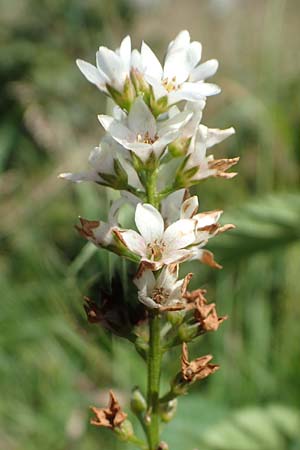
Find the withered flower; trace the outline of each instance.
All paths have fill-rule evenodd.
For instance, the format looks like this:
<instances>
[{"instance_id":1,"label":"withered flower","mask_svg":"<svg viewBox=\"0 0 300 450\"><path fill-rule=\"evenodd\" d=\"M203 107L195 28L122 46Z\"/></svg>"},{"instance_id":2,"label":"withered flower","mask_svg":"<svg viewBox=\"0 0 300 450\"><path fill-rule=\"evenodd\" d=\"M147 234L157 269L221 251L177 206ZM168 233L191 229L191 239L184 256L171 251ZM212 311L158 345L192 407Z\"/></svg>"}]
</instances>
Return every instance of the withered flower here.
<instances>
[{"instance_id":1,"label":"withered flower","mask_svg":"<svg viewBox=\"0 0 300 450\"><path fill-rule=\"evenodd\" d=\"M210 355L207 355L196 359L190 362L189 363L188 356L188 348L186 343L183 343L182 349L182 353L181 364L182 365L181 372L183 378L187 383L192 383L198 380L201 380L212 374L218 370L220 366L215 364L208 363L214 358Z\"/></svg>"},{"instance_id":2,"label":"withered flower","mask_svg":"<svg viewBox=\"0 0 300 450\"><path fill-rule=\"evenodd\" d=\"M131 340L135 340L135 328L141 324L146 319L146 310L138 303L128 302L120 279L117 276L113 278L111 286L111 292L109 293L98 285L94 287L93 291L97 294L98 298L96 301L91 299L88 297L84 297L85 302L84 307L88 321L93 324L99 323L104 328L119 336Z\"/></svg>"},{"instance_id":3,"label":"withered flower","mask_svg":"<svg viewBox=\"0 0 300 450\"><path fill-rule=\"evenodd\" d=\"M203 331L215 331L219 328L220 324L226 320L229 317L227 316L218 317L215 303L208 304L206 299L203 294L200 289L197 296L195 300L195 318L200 325Z\"/></svg>"},{"instance_id":4,"label":"withered flower","mask_svg":"<svg viewBox=\"0 0 300 450\"><path fill-rule=\"evenodd\" d=\"M107 408L101 408L91 407L91 409L95 415L95 418L90 420L90 424L101 427L105 427L113 430L121 425L127 418L127 414L123 412L113 392L111 390L109 393L110 397L109 404Z\"/></svg>"}]
</instances>

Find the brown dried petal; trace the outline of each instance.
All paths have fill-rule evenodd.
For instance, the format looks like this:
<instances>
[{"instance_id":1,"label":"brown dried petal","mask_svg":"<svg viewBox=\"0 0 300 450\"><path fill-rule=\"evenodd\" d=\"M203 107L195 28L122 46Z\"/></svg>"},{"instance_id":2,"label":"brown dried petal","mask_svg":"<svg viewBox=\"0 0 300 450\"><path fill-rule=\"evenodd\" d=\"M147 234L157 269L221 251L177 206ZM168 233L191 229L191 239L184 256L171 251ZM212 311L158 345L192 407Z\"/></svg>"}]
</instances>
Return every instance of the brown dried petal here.
<instances>
[{"instance_id":1,"label":"brown dried petal","mask_svg":"<svg viewBox=\"0 0 300 450\"><path fill-rule=\"evenodd\" d=\"M90 421L91 424L96 426L109 428L114 429L120 426L127 418L127 414L122 411L120 406L113 392L111 390L109 394L110 398L109 404L107 408L101 408L91 407L91 409L95 415L95 418Z\"/></svg>"},{"instance_id":2,"label":"brown dried petal","mask_svg":"<svg viewBox=\"0 0 300 450\"><path fill-rule=\"evenodd\" d=\"M194 300L195 310L195 318L199 323L204 331L216 331L219 327L222 322L227 319L228 316L218 317L215 303L208 304L206 299L201 291L196 291L198 294Z\"/></svg>"},{"instance_id":3,"label":"brown dried petal","mask_svg":"<svg viewBox=\"0 0 300 450\"><path fill-rule=\"evenodd\" d=\"M76 225L75 227L80 234L82 236L87 239L94 238L93 229L98 227L100 224L100 222L98 221L92 221L79 217L80 225Z\"/></svg>"},{"instance_id":4,"label":"brown dried petal","mask_svg":"<svg viewBox=\"0 0 300 450\"><path fill-rule=\"evenodd\" d=\"M207 250L204 250L201 257L201 262L213 268L220 269L222 269L222 265L221 265L215 261L213 253Z\"/></svg>"},{"instance_id":5,"label":"brown dried petal","mask_svg":"<svg viewBox=\"0 0 300 450\"><path fill-rule=\"evenodd\" d=\"M239 157L235 157L237 158L224 159L212 160L208 162L209 169L216 170L215 178L216 177L220 177L229 179L234 177L238 174L234 172L229 173L225 172L234 165L238 163L239 159Z\"/></svg>"},{"instance_id":6,"label":"brown dried petal","mask_svg":"<svg viewBox=\"0 0 300 450\"><path fill-rule=\"evenodd\" d=\"M219 369L219 365L209 364L213 356L208 355L201 357L189 362L188 357L188 348L186 343L183 343L182 352L182 368L181 370L183 379L187 382L192 383L198 380L201 380L212 374Z\"/></svg>"}]
</instances>

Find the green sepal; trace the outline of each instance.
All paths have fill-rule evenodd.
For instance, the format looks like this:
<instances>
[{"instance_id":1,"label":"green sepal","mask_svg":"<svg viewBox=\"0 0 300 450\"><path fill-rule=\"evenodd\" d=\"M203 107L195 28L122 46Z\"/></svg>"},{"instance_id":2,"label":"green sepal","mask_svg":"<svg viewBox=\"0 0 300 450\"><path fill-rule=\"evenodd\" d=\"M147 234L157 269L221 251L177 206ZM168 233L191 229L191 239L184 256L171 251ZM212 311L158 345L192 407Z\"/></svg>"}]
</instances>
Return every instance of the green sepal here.
<instances>
[{"instance_id":1,"label":"green sepal","mask_svg":"<svg viewBox=\"0 0 300 450\"><path fill-rule=\"evenodd\" d=\"M179 137L168 145L168 149L170 153L173 157L180 157L185 156L189 148L191 138L181 138Z\"/></svg>"},{"instance_id":2,"label":"green sepal","mask_svg":"<svg viewBox=\"0 0 300 450\"><path fill-rule=\"evenodd\" d=\"M168 103L168 99L167 95L164 96L156 100L153 93L153 89L151 87L150 104L150 108L154 116L157 117L161 114L168 111L169 107Z\"/></svg>"},{"instance_id":3,"label":"green sepal","mask_svg":"<svg viewBox=\"0 0 300 450\"><path fill-rule=\"evenodd\" d=\"M133 102L136 97L136 93L133 85L129 77L126 78L123 88L123 92L120 92L110 85L106 83L106 87L110 95L117 105L121 107L121 109L125 110L129 112L131 108Z\"/></svg>"},{"instance_id":4,"label":"green sepal","mask_svg":"<svg viewBox=\"0 0 300 450\"><path fill-rule=\"evenodd\" d=\"M136 414L140 414L146 411L147 407L147 403L146 400L138 387L136 387L132 390L130 406L131 404L131 410Z\"/></svg>"}]
</instances>

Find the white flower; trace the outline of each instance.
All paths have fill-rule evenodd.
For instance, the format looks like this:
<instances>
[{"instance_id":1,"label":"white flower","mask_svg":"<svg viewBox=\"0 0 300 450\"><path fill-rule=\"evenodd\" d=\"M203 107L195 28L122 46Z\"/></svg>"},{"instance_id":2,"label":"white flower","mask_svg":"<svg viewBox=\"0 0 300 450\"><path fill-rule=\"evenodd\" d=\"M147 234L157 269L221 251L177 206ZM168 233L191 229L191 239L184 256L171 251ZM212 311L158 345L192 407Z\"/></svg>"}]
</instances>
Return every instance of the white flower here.
<instances>
[{"instance_id":1,"label":"white flower","mask_svg":"<svg viewBox=\"0 0 300 450\"><path fill-rule=\"evenodd\" d=\"M121 174L117 174L115 170L117 162L118 167L122 167L121 172L123 175L128 177L128 184L137 189L141 189L143 188L135 171L130 162L130 154L109 136L107 134L101 141L100 145L92 150L89 157L89 163L91 167L91 170L74 173L61 173L58 177L74 182L79 183L85 181L92 181L100 184L111 185L114 181L118 182ZM126 172L122 173L122 168Z\"/></svg>"},{"instance_id":2,"label":"white flower","mask_svg":"<svg viewBox=\"0 0 300 450\"><path fill-rule=\"evenodd\" d=\"M221 159L214 160L213 155L206 155L207 149L218 143L219 143L235 133L235 131L233 127L224 130L216 129L211 129L201 124L198 128L197 131L190 144L188 152L188 156L185 166L179 170L186 172L195 169L194 173L188 177L190 182L193 182L202 180L212 176L215 177L232 178L238 174L236 173L226 173L226 170L236 164L239 160L239 158Z\"/></svg>"},{"instance_id":3,"label":"white flower","mask_svg":"<svg viewBox=\"0 0 300 450\"><path fill-rule=\"evenodd\" d=\"M150 110L141 97L138 97L134 102L127 117L120 120L110 116L102 115L98 116L100 122L104 128L112 137L116 141L125 148L132 151L145 163L152 152L156 158L159 158L168 144L178 137L181 127L185 125L192 115L189 111L182 112L167 120L159 122L156 121Z\"/></svg>"},{"instance_id":4,"label":"white flower","mask_svg":"<svg viewBox=\"0 0 300 450\"><path fill-rule=\"evenodd\" d=\"M222 268L214 259L214 255L209 251L203 248L207 243L209 239L219 234L234 228L233 224L228 224L221 226L218 222L222 214L223 210L215 210L201 213L197 213L199 205L197 196L192 196L183 201L186 191L182 189L171 194L162 201L162 214L166 223L176 220L186 220L188 219L196 221L196 235L194 243L187 249L191 252L190 260L199 260L205 264L215 268Z\"/></svg>"},{"instance_id":5,"label":"white flower","mask_svg":"<svg viewBox=\"0 0 300 450\"><path fill-rule=\"evenodd\" d=\"M178 280L178 264L173 264L164 267L159 275L156 279L152 271L148 269L143 270L137 274L133 280L138 289L138 297L139 301L149 308L152 309L158 309L161 311L171 311L180 310L185 308L186 301L184 297L187 287L192 275L188 274L184 279Z\"/></svg>"},{"instance_id":6,"label":"white flower","mask_svg":"<svg viewBox=\"0 0 300 450\"><path fill-rule=\"evenodd\" d=\"M139 71L144 74L146 80L152 86L156 100L167 95L169 105L183 100L196 101L202 100L208 96L217 94L221 91L217 85L203 82L205 79L215 74L218 68L218 64L217 60L213 59L199 65L202 52L202 46L198 41L190 42L190 36L187 30L179 32L175 40L170 43L165 59L163 68L153 52L147 44L143 42L141 48L141 53L134 52L132 60L132 65Z\"/></svg>"},{"instance_id":7,"label":"white flower","mask_svg":"<svg viewBox=\"0 0 300 450\"><path fill-rule=\"evenodd\" d=\"M140 262L142 266L154 270L158 270L164 265L182 262L187 260L192 256L192 251L186 248L195 242L196 236L196 221L192 219L185 219L179 220L173 223L165 229L164 222L162 217L158 210L149 204L140 204L137 205L135 216L135 222L139 233L133 230L122 230L116 229L115 233L117 237L129 251L134 253L141 258Z\"/></svg>"},{"instance_id":8,"label":"white flower","mask_svg":"<svg viewBox=\"0 0 300 450\"><path fill-rule=\"evenodd\" d=\"M128 192L122 191L121 193L121 197L113 202L110 208L107 222L103 221L90 220L79 217L80 225L75 227L80 234L95 245L99 247L109 248L112 250L117 250L115 239L115 235L114 231L118 226L118 215L120 210L123 205L127 203L131 204L135 206L136 204L136 197Z\"/></svg>"},{"instance_id":9,"label":"white flower","mask_svg":"<svg viewBox=\"0 0 300 450\"><path fill-rule=\"evenodd\" d=\"M123 92L125 82L130 76L131 48L131 41L130 36L126 36L122 41L119 49L113 51L105 47L100 46L96 54L96 66L80 59L77 59L76 63L83 74L89 81L97 86L103 92L108 93L107 86L111 86L120 92Z\"/></svg>"}]
</instances>

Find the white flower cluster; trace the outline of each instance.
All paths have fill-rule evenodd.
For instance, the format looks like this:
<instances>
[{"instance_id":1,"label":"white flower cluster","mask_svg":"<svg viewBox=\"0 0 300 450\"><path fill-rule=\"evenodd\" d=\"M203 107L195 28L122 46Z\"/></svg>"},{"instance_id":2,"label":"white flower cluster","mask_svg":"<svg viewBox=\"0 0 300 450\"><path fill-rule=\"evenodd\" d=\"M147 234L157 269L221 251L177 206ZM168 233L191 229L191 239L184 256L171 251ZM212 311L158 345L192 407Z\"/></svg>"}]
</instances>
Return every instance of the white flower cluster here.
<instances>
[{"instance_id":1,"label":"white flower cluster","mask_svg":"<svg viewBox=\"0 0 300 450\"><path fill-rule=\"evenodd\" d=\"M114 51L101 46L96 54L96 66L82 60L77 60L77 65L85 77L115 102L113 116L99 115L99 121L106 132L98 147L92 150L89 159L91 170L75 173L64 173L59 176L75 182L90 181L119 190L122 197L112 204L108 222L81 220L78 229L83 236L98 246L106 248L139 263L139 269L134 281L139 290L139 300L149 308L168 309L180 309L183 304L187 280L178 280L178 264L185 261L197 259L214 267L220 267L214 260L213 255L203 248L210 238L232 227L231 225L221 227L218 223L222 210L198 213L198 198L188 196L188 188L209 177L231 178L237 174L226 170L238 162L238 158L226 159L216 159L206 151L234 133L233 127L223 130L206 128L201 122L207 96L218 94L221 90L218 86L204 81L217 72L218 62L213 59L200 64L202 45L198 42L191 42L188 31L183 31L169 44L163 67L148 45L143 42L140 50L132 49L130 36L123 39L119 48ZM126 202L135 206L135 222L137 231L121 228L117 218L120 207ZM160 271L159 276L153 276L155 271Z\"/></svg>"}]
</instances>

